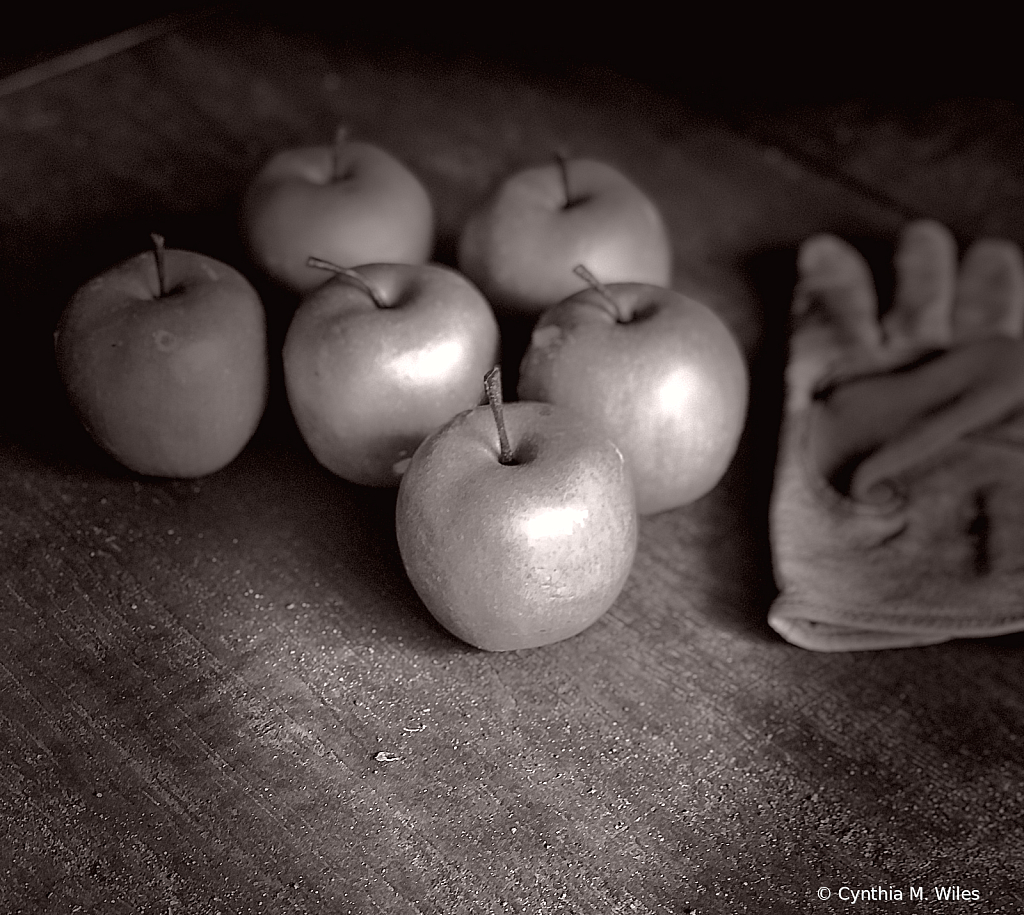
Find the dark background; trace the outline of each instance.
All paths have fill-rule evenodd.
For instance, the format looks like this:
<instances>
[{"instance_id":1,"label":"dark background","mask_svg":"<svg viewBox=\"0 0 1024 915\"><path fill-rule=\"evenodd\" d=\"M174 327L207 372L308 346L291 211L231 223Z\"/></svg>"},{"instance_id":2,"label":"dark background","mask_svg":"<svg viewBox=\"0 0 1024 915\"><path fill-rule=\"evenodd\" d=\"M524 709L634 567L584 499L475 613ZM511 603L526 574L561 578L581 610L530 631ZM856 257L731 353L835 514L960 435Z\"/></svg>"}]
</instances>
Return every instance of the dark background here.
<instances>
[{"instance_id":1,"label":"dark background","mask_svg":"<svg viewBox=\"0 0 1024 915\"><path fill-rule=\"evenodd\" d=\"M844 8L813 18L772 8L763 11L691 5L671 15L663 5L629 3L605 15L564 13L557 5L482 6L477 17L439 15L436 9L379 13L370 4L323 7L303 4L301 10L254 11L242 5L171 2L149 2L116 11L90 6L55 14L50 8L27 8L0 33L0 78L81 45L162 17L193 17L216 11L238 12L288 30L313 34L337 46L352 42L389 51L476 57L542 72L581 67L607 68L669 93L714 106L755 107L768 113L792 105L868 96L891 107L911 107L951 94L1017 98L1021 93L1014 32L990 19L930 15L905 26L890 18L882 22L867 11Z\"/></svg>"}]
</instances>

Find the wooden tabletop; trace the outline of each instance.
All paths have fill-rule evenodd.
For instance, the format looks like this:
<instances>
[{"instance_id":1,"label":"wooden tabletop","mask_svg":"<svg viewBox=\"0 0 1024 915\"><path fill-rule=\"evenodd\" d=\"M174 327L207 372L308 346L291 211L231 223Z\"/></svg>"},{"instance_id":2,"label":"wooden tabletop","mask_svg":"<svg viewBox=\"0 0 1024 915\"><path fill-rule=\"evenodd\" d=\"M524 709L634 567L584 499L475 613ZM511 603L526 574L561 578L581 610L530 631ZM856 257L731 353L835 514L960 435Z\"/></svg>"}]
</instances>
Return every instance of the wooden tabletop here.
<instances>
[{"instance_id":1,"label":"wooden tabletop","mask_svg":"<svg viewBox=\"0 0 1024 915\"><path fill-rule=\"evenodd\" d=\"M764 623L773 593L767 523L795 246L811 232L832 229L858 241L884 278L896 231L909 215L944 219L962 242L993 232L1024 242L1024 118L1010 102L959 99L910 109L878 104L716 105L597 66L517 66L502 57L392 49L222 12L199 20L166 21L100 53L9 76L0 83L0 633L0 913L664 913L1019 912L1024 908L1024 638L1008 637L889 652L819 655L784 644ZM404 576L394 536L394 493L351 486L317 465L293 427L276 363L269 409L255 439L227 469L195 481L135 478L93 447L67 407L54 369L51 330L76 286L147 244L150 231L238 266L262 293L277 351L295 301L262 278L246 257L236 226L239 196L267 156L282 147L327 141L339 123L398 154L423 178L437 204L440 260L450 262L464 217L500 176L561 149L606 160L629 172L657 201L673 234L676 287L703 297L733 329L752 367L752 405L740 451L721 485L698 503L643 520L635 569L614 608L584 634L539 650L494 654L468 648L434 624ZM505 326L505 363L513 370L525 339L521 328ZM958 887L980 901L936 902L934 887Z\"/></svg>"}]
</instances>

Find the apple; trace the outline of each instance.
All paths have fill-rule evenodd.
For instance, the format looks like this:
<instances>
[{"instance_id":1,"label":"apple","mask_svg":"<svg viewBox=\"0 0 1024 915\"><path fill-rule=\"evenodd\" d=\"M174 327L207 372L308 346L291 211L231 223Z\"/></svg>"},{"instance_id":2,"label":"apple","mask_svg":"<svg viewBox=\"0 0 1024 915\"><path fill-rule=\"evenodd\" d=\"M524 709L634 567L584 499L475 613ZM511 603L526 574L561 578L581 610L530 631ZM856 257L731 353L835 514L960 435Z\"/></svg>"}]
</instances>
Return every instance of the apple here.
<instances>
[{"instance_id":1,"label":"apple","mask_svg":"<svg viewBox=\"0 0 1024 915\"><path fill-rule=\"evenodd\" d=\"M638 525L631 481L619 449L584 419L563 408L542 403L500 403L500 372L496 368L487 377L489 405L465 411L423 441L400 484L396 508L396 529L400 553L410 581L433 617L452 634L476 647L492 652L539 647L574 635L591 625L613 604L627 580L636 551Z\"/></svg>"},{"instance_id":2,"label":"apple","mask_svg":"<svg viewBox=\"0 0 1024 915\"><path fill-rule=\"evenodd\" d=\"M459 238L458 268L478 285L497 310L532 317L586 286L571 271L576 264L584 263L605 283L632 281L667 286L671 280L671 247L663 220L655 204L628 178L612 166L597 160L557 158L554 162L522 170L508 177L491 197L468 219Z\"/></svg>"},{"instance_id":3,"label":"apple","mask_svg":"<svg viewBox=\"0 0 1024 915\"><path fill-rule=\"evenodd\" d=\"M421 440L458 413L481 402L480 378L498 357L499 331L492 309L477 289L456 271L437 265L371 264L352 269L313 258L311 262L333 277L302 300L289 326L284 343L283 360L287 396L299 430L316 459L335 474L355 483L376 486L395 486Z\"/></svg>"},{"instance_id":4,"label":"apple","mask_svg":"<svg viewBox=\"0 0 1024 915\"><path fill-rule=\"evenodd\" d=\"M196 252L164 248L163 238L153 235L155 251L138 254L94 278L76 292L62 314L54 338L57 366L74 409L94 440L120 463L141 474L168 477L196 477L215 472L235 458L251 438L263 414L268 394L268 354L265 311L255 290L236 269Z\"/></svg>"},{"instance_id":5,"label":"apple","mask_svg":"<svg viewBox=\"0 0 1024 915\"><path fill-rule=\"evenodd\" d=\"M520 367L518 397L572 407L610 437L623 452L632 473L640 514L647 515L690 503L714 488L732 460L745 422L749 385L746 363L733 334L709 307L672 289L646 284L602 284L583 266L576 270L591 285L545 312L537 323Z\"/></svg>"},{"instance_id":6,"label":"apple","mask_svg":"<svg viewBox=\"0 0 1024 915\"><path fill-rule=\"evenodd\" d=\"M421 181L392 154L370 143L350 141L344 127L338 129L334 144L290 149L278 153L262 168L246 192L242 209L242 228L254 260L274 279L297 293L306 293L325 281L324 273L307 265L310 255L347 267L384 262L421 264L430 259L434 245L434 214L431 200Z\"/></svg>"}]
</instances>

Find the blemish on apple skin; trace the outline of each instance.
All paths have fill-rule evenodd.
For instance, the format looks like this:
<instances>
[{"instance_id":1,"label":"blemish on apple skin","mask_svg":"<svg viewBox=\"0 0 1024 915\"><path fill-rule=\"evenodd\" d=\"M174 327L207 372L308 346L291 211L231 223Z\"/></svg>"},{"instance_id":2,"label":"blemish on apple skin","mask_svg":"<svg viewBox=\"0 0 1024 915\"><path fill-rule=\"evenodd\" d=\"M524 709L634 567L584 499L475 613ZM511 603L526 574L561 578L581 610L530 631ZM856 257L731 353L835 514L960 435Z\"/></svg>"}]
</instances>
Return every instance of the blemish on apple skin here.
<instances>
[{"instance_id":1,"label":"blemish on apple skin","mask_svg":"<svg viewBox=\"0 0 1024 915\"><path fill-rule=\"evenodd\" d=\"M533 346L540 348L547 348L558 344L562 335L560 326L549 324L537 328L533 331L531 342Z\"/></svg>"},{"instance_id":2,"label":"blemish on apple skin","mask_svg":"<svg viewBox=\"0 0 1024 915\"><path fill-rule=\"evenodd\" d=\"M156 347L160 350L165 352L170 351L176 348L177 340L176 336L170 331L165 329L154 332L153 336Z\"/></svg>"}]
</instances>

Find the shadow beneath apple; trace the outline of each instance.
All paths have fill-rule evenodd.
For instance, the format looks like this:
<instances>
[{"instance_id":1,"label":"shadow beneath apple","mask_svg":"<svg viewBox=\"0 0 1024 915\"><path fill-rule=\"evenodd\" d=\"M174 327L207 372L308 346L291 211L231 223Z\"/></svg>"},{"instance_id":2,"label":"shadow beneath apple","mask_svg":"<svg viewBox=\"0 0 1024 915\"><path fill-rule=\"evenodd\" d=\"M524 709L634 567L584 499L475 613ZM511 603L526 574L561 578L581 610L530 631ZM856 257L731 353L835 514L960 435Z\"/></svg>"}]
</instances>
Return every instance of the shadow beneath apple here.
<instances>
[{"instance_id":1,"label":"shadow beneath apple","mask_svg":"<svg viewBox=\"0 0 1024 915\"><path fill-rule=\"evenodd\" d=\"M503 393L507 401L513 401L518 399L516 391L519 379L520 366L530 342L532 331L536 322L536 318L504 314L498 314L498 320L501 336L501 349Z\"/></svg>"},{"instance_id":2,"label":"shadow beneath apple","mask_svg":"<svg viewBox=\"0 0 1024 915\"><path fill-rule=\"evenodd\" d=\"M773 573L769 521L770 504L784 403L784 381L788 350L790 304L797 277L795 248L773 248L753 252L740 264L740 273L760 306L758 343L750 359L750 395L747 421L732 463L713 493L689 510L700 513L709 512L719 516L697 527L715 531L713 549L724 581L728 580L737 597L733 604L721 604L715 622L730 629L761 633L773 640L779 640L765 622L768 609L778 592ZM893 290L892 243L875 238L854 237L849 239L864 255L874 272L882 304L889 301ZM729 510L715 509L719 502Z\"/></svg>"},{"instance_id":3,"label":"shadow beneath apple","mask_svg":"<svg viewBox=\"0 0 1024 915\"><path fill-rule=\"evenodd\" d=\"M78 220L74 225L56 227L67 232L61 235L51 226L34 226L21 233L12 233L0 255L0 279L11 307L5 308L0 360L0 384L7 393L0 404L0 435L40 461L50 465L80 464L102 472L121 473L118 466L94 445L80 425L67 400L55 363L53 334L61 314L75 291L87 280L150 245L148 231L136 230L145 217L141 214L135 220L113 219Z\"/></svg>"},{"instance_id":4,"label":"shadow beneath apple","mask_svg":"<svg viewBox=\"0 0 1024 915\"><path fill-rule=\"evenodd\" d=\"M784 371L787 353L789 304L795 279L795 251L791 249L756 251L740 265L740 273L752 292L752 300L760 304L758 343L749 359L750 391L747 419L732 462L716 488L702 499L651 523L673 525L673 533L657 536L703 554L711 580L703 585L711 594L702 611L714 626L761 641L781 641L767 623L767 611L778 592L773 576L769 526L769 510L782 412Z\"/></svg>"},{"instance_id":5,"label":"shadow beneath apple","mask_svg":"<svg viewBox=\"0 0 1024 915\"><path fill-rule=\"evenodd\" d=\"M202 480L195 496L186 491L188 526L205 533L204 540L211 547L216 543L253 567L251 574L293 596L290 608L285 600L260 609L286 628L309 607L342 633L354 634L376 630L375 639L434 650L447 644L450 637L437 626L408 581L397 545L394 520L397 489L364 487L343 480L321 467L300 441L294 442L269 441L251 448L225 469Z\"/></svg>"},{"instance_id":6,"label":"shadow beneath apple","mask_svg":"<svg viewBox=\"0 0 1024 915\"><path fill-rule=\"evenodd\" d=\"M435 245L432 260L437 263L454 270L458 270L458 245L459 239L458 232L439 231L435 241Z\"/></svg>"},{"instance_id":7,"label":"shadow beneath apple","mask_svg":"<svg viewBox=\"0 0 1024 915\"><path fill-rule=\"evenodd\" d=\"M750 395L747 421L732 470L743 466L747 489L745 504L749 505L752 519L758 519L758 540L767 543L767 512L773 481L784 399L784 379L788 348L790 303L796 279L796 252L792 249L774 249L755 253L742 264L742 272L761 308L761 324L758 344L750 359Z\"/></svg>"},{"instance_id":8,"label":"shadow beneath apple","mask_svg":"<svg viewBox=\"0 0 1024 915\"><path fill-rule=\"evenodd\" d=\"M503 385L503 395L506 401L515 401L519 375L519 368L529 344L536 317L525 317L503 311L498 303L490 302L498 322L501 336L501 362ZM434 262L458 271L457 254L459 238L457 232L443 232L438 235L433 258Z\"/></svg>"},{"instance_id":9,"label":"shadow beneath apple","mask_svg":"<svg viewBox=\"0 0 1024 915\"><path fill-rule=\"evenodd\" d=\"M304 527L303 542L309 561L323 571L355 610L361 626L376 629L374 640L396 643L424 652L444 650L459 642L437 623L427 610L407 577L398 547L395 531L396 489L372 489L330 479L326 484L331 496L327 502L301 499L299 510Z\"/></svg>"},{"instance_id":10,"label":"shadow beneath apple","mask_svg":"<svg viewBox=\"0 0 1024 915\"><path fill-rule=\"evenodd\" d=\"M283 430L286 439L291 437L281 362L282 342L299 299L266 279L252 263L237 233L236 202L232 198L213 209L199 213L169 213L149 208L141 200L135 213L118 212L117 217L79 218L71 226L61 226L62 241L56 242L53 226L36 230L39 236L16 239L0 256L0 278L15 306L4 311L5 330L0 358L0 381L6 391L19 392L0 403L0 434L48 465L78 465L87 470L109 475L130 474L98 448L81 426L69 404L57 371L52 334L67 303L81 285L114 265L151 247L150 232L157 231L166 238L168 247L198 251L235 267L255 286L266 311L270 362L270 387L268 407L255 437L258 441L277 436Z\"/></svg>"}]
</instances>

